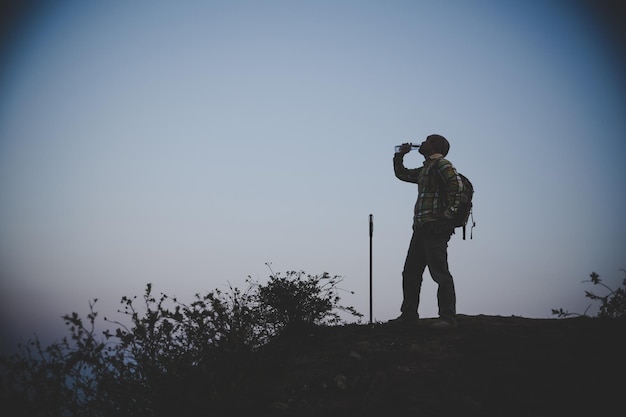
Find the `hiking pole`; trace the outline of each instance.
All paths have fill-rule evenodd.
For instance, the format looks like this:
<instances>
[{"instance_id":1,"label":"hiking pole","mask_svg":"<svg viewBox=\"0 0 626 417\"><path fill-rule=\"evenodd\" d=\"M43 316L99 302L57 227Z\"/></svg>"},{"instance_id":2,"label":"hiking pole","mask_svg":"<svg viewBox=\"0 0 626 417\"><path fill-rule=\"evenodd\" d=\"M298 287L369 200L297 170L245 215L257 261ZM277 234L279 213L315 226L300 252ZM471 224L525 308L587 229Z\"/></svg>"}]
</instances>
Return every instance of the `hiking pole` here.
<instances>
[{"instance_id":1,"label":"hiking pole","mask_svg":"<svg viewBox=\"0 0 626 417\"><path fill-rule=\"evenodd\" d=\"M373 227L373 216L371 213L369 216L369 285L370 283L369 292L369 309L370 317L369 324L372 325L373 319L373 307L372 309L373 301L373 288L372 265L372 249Z\"/></svg>"}]
</instances>

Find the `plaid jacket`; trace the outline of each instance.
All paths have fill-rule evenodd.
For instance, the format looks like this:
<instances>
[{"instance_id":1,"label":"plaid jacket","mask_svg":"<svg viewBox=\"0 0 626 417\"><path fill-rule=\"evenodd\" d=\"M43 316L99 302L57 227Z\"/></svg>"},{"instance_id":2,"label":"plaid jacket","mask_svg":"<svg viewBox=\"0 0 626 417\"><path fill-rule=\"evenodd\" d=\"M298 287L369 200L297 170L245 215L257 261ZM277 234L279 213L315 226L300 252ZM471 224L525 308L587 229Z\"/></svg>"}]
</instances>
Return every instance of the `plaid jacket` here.
<instances>
[{"instance_id":1,"label":"plaid jacket","mask_svg":"<svg viewBox=\"0 0 626 417\"><path fill-rule=\"evenodd\" d=\"M393 159L395 176L399 179L406 182L418 184L418 196L414 211L414 227L420 227L427 222L444 218L452 218L459 206L463 187L461 179L453 165L440 154L433 155L425 161L422 167L412 169L408 169L404 166L402 154L395 154ZM445 195L440 196L439 187L445 183Z\"/></svg>"}]
</instances>

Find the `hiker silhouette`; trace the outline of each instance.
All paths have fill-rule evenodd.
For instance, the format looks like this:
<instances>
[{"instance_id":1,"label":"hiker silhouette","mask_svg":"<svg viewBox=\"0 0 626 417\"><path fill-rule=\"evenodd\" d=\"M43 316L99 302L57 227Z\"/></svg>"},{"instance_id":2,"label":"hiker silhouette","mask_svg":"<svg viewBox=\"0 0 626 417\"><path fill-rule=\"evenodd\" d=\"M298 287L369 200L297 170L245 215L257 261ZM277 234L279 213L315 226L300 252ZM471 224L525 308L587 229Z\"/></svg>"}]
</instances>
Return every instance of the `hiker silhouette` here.
<instances>
[{"instance_id":1,"label":"hiker silhouette","mask_svg":"<svg viewBox=\"0 0 626 417\"><path fill-rule=\"evenodd\" d=\"M438 285L437 296L439 312L439 319L432 324L439 328L456 327L456 296L454 282L448 266L447 246L455 226L453 220L460 206L464 186L460 176L450 161L445 158L450 148L448 140L440 135L434 134L428 136L421 144L418 151L425 159L422 167L411 169L405 168L403 158L411 149L411 144L404 144L398 148L393 158L394 171L397 178L403 181L418 184L418 195L414 211L413 230L402 274L402 284L403 298L400 316L389 322L406 324L417 323L419 316L418 310L424 270L428 267L431 276Z\"/></svg>"}]
</instances>

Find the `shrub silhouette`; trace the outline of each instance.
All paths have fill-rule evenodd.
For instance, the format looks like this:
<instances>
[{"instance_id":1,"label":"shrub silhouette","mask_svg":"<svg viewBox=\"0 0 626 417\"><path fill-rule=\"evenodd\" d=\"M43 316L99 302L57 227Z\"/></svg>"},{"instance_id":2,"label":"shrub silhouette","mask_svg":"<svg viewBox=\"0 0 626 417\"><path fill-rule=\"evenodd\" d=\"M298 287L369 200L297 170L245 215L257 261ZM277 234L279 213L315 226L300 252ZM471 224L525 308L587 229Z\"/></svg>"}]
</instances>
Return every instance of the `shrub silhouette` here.
<instances>
[{"instance_id":1,"label":"shrub silhouette","mask_svg":"<svg viewBox=\"0 0 626 417\"><path fill-rule=\"evenodd\" d=\"M589 279L582 282L590 282L594 285L600 285L610 292L603 296L598 295L591 291L585 291L585 297L595 301L600 301L600 306L597 315L598 318L626 318L626 276L624 279L621 287L614 290L602 282L598 273L592 272ZM552 309L552 314L556 315L560 318L566 317L574 315L579 316L586 316L587 311L591 307L591 303L582 314L576 313L571 313L561 308L557 309ZM622 270L626 275L626 270Z\"/></svg>"},{"instance_id":2,"label":"shrub silhouette","mask_svg":"<svg viewBox=\"0 0 626 417\"><path fill-rule=\"evenodd\" d=\"M289 327L311 324L322 324L333 325L341 322L340 315L334 310L342 310L358 317L363 316L351 307L344 307L339 305L338 285L341 281L341 277L324 273L320 276L306 275L302 272L290 271L284 276L272 273L269 282L265 285L261 286L250 280L249 282L256 287L255 300L261 311L261 314L267 322L274 326L276 331Z\"/></svg>"},{"instance_id":3,"label":"shrub silhouette","mask_svg":"<svg viewBox=\"0 0 626 417\"><path fill-rule=\"evenodd\" d=\"M143 297L122 297L121 320L103 319L115 329L96 332L97 313L94 309L97 299L89 303L89 312L84 321L76 312L62 316L71 334L45 348L36 338L18 346L18 353L0 359L0 398L7 409L16 410L16 416L142 416L197 415L198 409L206 414L228 410L233 413L252 411L266 400L262 380L267 371L263 361L264 348L274 337L292 326L343 323L336 310L343 310L357 317L361 316L354 308L339 306L338 286L341 277L327 275L313 276L291 271L284 276L272 273L266 285L248 280L249 286L245 292L231 286L227 292L216 290L203 295L195 294L193 301L187 304L161 293L158 297L152 293L152 284L147 284Z\"/></svg>"}]
</instances>

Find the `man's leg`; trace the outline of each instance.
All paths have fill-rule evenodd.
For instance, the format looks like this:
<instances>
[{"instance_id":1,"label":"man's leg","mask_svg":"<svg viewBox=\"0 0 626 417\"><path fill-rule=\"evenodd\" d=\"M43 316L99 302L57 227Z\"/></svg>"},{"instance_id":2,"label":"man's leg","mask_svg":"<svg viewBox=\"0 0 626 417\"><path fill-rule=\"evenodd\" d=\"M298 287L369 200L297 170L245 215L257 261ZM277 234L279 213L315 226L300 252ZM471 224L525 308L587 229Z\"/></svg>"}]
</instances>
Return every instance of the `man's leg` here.
<instances>
[{"instance_id":1,"label":"man's leg","mask_svg":"<svg viewBox=\"0 0 626 417\"><path fill-rule=\"evenodd\" d=\"M425 242L425 251L429 269L432 278L438 285L437 295L439 310L439 316L443 319L456 323L456 297L453 279L448 267L447 252L448 242L451 234L444 231L441 233L429 233L424 236Z\"/></svg>"},{"instance_id":2,"label":"man's leg","mask_svg":"<svg viewBox=\"0 0 626 417\"><path fill-rule=\"evenodd\" d=\"M402 315L408 315L418 317L418 308L423 275L426 265L426 257L424 249L423 230L418 228L414 230L409 246L402 274L403 302L401 308Z\"/></svg>"}]
</instances>

